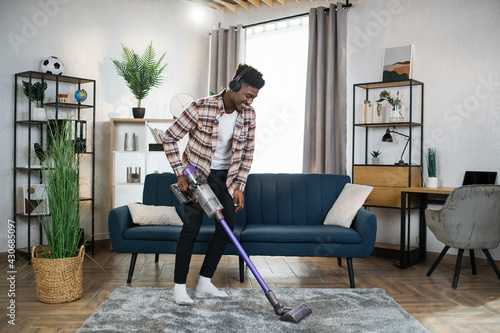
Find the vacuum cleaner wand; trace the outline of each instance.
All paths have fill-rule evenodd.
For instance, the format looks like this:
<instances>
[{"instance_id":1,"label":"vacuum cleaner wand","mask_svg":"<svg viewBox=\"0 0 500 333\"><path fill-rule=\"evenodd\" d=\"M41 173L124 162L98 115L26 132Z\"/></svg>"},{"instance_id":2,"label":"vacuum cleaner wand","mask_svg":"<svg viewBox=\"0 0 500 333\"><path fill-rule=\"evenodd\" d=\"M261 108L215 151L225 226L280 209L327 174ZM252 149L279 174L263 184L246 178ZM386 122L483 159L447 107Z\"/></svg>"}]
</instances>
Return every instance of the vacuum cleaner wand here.
<instances>
[{"instance_id":1,"label":"vacuum cleaner wand","mask_svg":"<svg viewBox=\"0 0 500 333\"><path fill-rule=\"evenodd\" d=\"M279 315L281 320L290 322L297 323L312 313L311 309L307 305L303 304L289 311L282 307L274 293L267 285L226 222L221 212L223 207L204 178L199 175L193 166L188 166L183 172L189 185L190 193L181 192L176 184L172 184L171 188L178 199L183 204L188 202L195 201L199 203L208 217L215 216L215 219L221 224L242 257L264 291L267 298L273 307L276 314Z\"/></svg>"}]
</instances>

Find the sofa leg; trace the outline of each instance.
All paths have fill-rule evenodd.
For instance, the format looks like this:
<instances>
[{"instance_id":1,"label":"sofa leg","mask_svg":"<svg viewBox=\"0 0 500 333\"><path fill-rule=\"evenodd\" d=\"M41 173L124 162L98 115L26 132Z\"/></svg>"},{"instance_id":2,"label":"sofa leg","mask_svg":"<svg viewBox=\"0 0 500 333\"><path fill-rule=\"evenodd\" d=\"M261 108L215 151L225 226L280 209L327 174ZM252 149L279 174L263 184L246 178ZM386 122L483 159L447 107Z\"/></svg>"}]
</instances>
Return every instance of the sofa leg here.
<instances>
[{"instance_id":1,"label":"sofa leg","mask_svg":"<svg viewBox=\"0 0 500 333\"><path fill-rule=\"evenodd\" d=\"M341 267L342 265L342 258L341 257L337 257L338 265L339 266Z\"/></svg>"},{"instance_id":2,"label":"sofa leg","mask_svg":"<svg viewBox=\"0 0 500 333\"><path fill-rule=\"evenodd\" d=\"M243 283L244 281L244 273L245 263L243 257L239 256L239 267L240 279L240 283Z\"/></svg>"},{"instance_id":3,"label":"sofa leg","mask_svg":"<svg viewBox=\"0 0 500 333\"><path fill-rule=\"evenodd\" d=\"M350 286L351 288L355 288L355 284L354 275L353 269L352 258L346 258L348 270L349 278L350 282Z\"/></svg>"},{"instance_id":4,"label":"sofa leg","mask_svg":"<svg viewBox=\"0 0 500 333\"><path fill-rule=\"evenodd\" d=\"M159 261L159 253L156 253L155 256L155 263L158 263Z\"/></svg>"},{"instance_id":5,"label":"sofa leg","mask_svg":"<svg viewBox=\"0 0 500 333\"><path fill-rule=\"evenodd\" d=\"M137 253L132 253L132 255L129 270L127 281L127 283L131 283L132 278L136 262L137 257Z\"/></svg>"}]
</instances>

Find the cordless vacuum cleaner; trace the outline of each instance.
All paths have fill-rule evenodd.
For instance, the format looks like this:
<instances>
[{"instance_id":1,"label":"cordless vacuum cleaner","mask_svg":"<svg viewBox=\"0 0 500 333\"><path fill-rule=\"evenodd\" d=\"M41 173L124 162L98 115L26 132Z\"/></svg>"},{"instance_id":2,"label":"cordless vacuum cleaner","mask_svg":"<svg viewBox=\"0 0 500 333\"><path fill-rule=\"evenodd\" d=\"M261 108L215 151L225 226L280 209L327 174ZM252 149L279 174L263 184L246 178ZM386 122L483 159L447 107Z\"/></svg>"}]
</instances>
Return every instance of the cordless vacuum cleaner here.
<instances>
[{"instance_id":1,"label":"cordless vacuum cleaner","mask_svg":"<svg viewBox=\"0 0 500 333\"><path fill-rule=\"evenodd\" d=\"M178 184L172 184L171 188L176 196L182 204L193 202L198 202L208 217L216 216L214 217L222 226L236 247L264 291L267 298L273 307L276 314L279 315L281 320L289 322L298 323L313 312L305 303L293 309L283 308L275 295L266 284L250 259L226 222L221 212L223 207L204 178L197 173L196 169L192 166L188 166L182 173L186 178L189 185L189 193L180 191Z\"/></svg>"}]
</instances>

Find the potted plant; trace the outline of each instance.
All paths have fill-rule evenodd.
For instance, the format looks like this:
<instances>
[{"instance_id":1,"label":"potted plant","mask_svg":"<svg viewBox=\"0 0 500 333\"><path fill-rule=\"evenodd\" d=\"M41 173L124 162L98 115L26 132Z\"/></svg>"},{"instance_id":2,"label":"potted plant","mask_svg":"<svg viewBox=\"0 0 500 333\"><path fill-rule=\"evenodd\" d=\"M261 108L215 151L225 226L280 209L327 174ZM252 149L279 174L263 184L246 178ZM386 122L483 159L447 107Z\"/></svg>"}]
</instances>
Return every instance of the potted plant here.
<instances>
[{"instance_id":1,"label":"potted plant","mask_svg":"<svg viewBox=\"0 0 500 333\"><path fill-rule=\"evenodd\" d=\"M402 105L401 100L399 95L399 91L397 91L397 95L395 99L392 97L390 92L386 90L383 90L380 94L380 99L376 101L379 103L385 101L387 101L392 107L391 113L389 118L389 122L404 122L404 117L402 111Z\"/></svg>"},{"instance_id":2,"label":"potted plant","mask_svg":"<svg viewBox=\"0 0 500 333\"><path fill-rule=\"evenodd\" d=\"M377 151L373 151L370 153L372 157L372 164L377 165L379 164L379 157L381 154L381 153L378 149Z\"/></svg>"},{"instance_id":3,"label":"potted plant","mask_svg":"<svg viewBox=\"0 0 500 333\"><path fill-rule=\"evenodd\" d=\"M119 75L123 77L135 98L137 99L138 103L137 107L132 109L134 118L144 118L145 108L141 107L141 102L148 94L153 87L159 87L163 79L161 75L167 64L163 65L161 63L166 53L163 54L157 62L155 59L155 52L151 43L146 48L142 56L140 56L132 50L122 45L123 51L122 56L123 60L121 61L111 59L115 66Z\"/></svg>"},{"instance_id":4,"label":"potted plant","mask_svg":"<svg viewBox=\"0 0 500 333\"><path fill-rule=\"evenodd\" d=\"M36 107L31 110L32 114L31 120L41 120L45 118L45 109L42 107L45 96L45 91L47 88L47 82L36 82L30 85L30 83L23 80L23 92L27 98L36 103ZM28 117L25 119L29 119L29 115Z\"/></svg>"},{"instance_id":5,"label":"potted plant","mask_svg":"<svg viewBox=\"0 0 500 333\"><path fill-rule=\"evenodd\" d=\"M50 216L39 216L40 223L47 238L48 247L32 248L32 265L34 269L36 282L38 299L45 303L60 303L69 302L80 298L83 290L83 277L82 268L84 253L84 245L79 245L82 234L80 226L79 205L79 174L80 156L76 154L73 141L67 139L72 137L71 119L61 121L51 121L47 123L47 134L49 138L47 146L43 153L45 157L42 163L42 180L46 188L46 195L49 205Z\"/></svg>"},{"instance_id":6,"label":"potted plant","mask_svg":"<svg viewBox=\"0 0 500 333\"><path fill-rule=\"evenodd\" d=\"M428 187L432 187L434 188L438 186L438 178L436 174L436 149L434 148L428 148L427 159L427 166L428 178L427 185Z\"/></svg>"}]
</instances>

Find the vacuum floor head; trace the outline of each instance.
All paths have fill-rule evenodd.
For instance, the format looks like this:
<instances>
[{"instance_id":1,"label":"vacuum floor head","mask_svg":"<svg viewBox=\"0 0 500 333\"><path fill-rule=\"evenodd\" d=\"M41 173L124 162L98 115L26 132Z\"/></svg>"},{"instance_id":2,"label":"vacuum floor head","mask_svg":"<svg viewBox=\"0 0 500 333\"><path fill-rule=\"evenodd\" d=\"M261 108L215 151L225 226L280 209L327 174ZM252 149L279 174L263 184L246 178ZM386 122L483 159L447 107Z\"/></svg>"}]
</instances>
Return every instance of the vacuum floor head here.
<instances>
[{"instance_id":1,"label":"vacuum floor head","mask_svg":"<svg viewBox=\"0 0 500 333\"><path fill-rule=\"evenodd\" d=\"M305 304L301 304L301 305L292 310L287 312L280 317L280 320L289 322L298 323L303 319L310 315L313 311Z\"/></svg>"}]
</instances>

